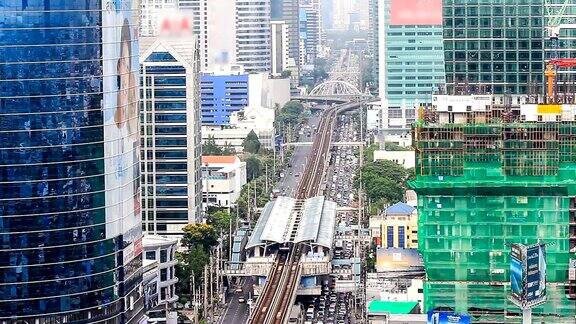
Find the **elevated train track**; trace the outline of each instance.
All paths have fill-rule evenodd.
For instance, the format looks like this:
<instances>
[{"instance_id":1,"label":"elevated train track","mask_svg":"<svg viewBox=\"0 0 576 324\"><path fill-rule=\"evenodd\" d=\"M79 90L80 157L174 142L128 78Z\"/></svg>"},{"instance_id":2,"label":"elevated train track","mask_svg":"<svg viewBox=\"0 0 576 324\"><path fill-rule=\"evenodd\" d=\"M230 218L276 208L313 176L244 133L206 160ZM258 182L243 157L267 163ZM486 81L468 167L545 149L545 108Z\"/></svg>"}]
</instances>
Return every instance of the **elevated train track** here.
<instances>
[{"instance_id":1,"label":"elevated train track","mask_svg":"<svg viewBox=\"0 0 576 324\"><path fill-rule=\"evenodd\" d=\"M276 261L268 277L262 293L248 322L252 324L283 324L287 322L291 307L294 303L302 269L300 262L302 254L307 252L307 246L300 244L293 245L289 244L280 248ZM320 193L322 183L329 161L331 138L335 124L337 115L342 112L354 109L362 105L365 101L347 103L327 109L323 111L317 135L312 145L312 149L298 186L296 194L297 204L308 198L316 196ZM296 232L296 225L291 235L292 241ZM294 224L299 224L298 213Z\"/></svg>"}]
</instances>

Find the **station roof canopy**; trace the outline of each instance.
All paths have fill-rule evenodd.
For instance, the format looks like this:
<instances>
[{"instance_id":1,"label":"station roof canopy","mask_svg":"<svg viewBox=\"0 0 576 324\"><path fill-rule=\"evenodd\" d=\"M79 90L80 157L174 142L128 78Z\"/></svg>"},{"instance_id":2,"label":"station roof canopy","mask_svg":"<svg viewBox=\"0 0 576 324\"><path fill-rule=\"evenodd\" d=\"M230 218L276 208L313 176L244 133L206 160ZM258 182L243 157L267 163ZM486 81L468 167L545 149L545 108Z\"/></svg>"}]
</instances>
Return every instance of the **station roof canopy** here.
<instances>
[{"instance_id":1,"label":"station roof canopy","mask_svg":"<svg viewBox=\"0 0 576 324\"><path fill-rule=\"evenodd\" d=\"M246 247L248 249L261 245L277 243L281 244L291 241L290 235L294 226L296 215L295 211L296 203L296 199L280 195L277 199L266 204L262 212ZM299 225L293 243L307 242L328 248L332 247L336 214L336 203L327 200L322 196L305 199L301 212Z\"/></svg>"}]
</instances>

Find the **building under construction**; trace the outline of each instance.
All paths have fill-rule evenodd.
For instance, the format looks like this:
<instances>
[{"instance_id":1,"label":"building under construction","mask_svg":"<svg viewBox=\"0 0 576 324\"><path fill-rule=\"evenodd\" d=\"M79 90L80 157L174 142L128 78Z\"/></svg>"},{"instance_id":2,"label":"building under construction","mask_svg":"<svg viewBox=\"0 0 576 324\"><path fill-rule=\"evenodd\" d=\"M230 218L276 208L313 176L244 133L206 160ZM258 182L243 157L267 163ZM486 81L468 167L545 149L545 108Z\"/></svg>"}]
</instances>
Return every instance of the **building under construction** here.
<instances>
[{"instance_id":1,"label":"building under construction","mask_svg":"<svg viewBox=\"0 0 576 324\"><path fill-rule=\"evenodd\" d=\"M507 323L521 321L521 310L509 301L510 243L532 244L539 242L547 242L547 303L533 309L534 321L549 323L574 323L576 319L576 282L573 267L576 259L576 105L553 105L519 104L515 107L508 106L496 107L492 95L465 96L435 96L432 108L422 112L413 130L416 159L416 179L410 183L418 195L419 222L418 226L419 244L426 271L426 280L424 286L425 310L450 310L475 316L474 322Z\"/></svg>"}]
</instances>

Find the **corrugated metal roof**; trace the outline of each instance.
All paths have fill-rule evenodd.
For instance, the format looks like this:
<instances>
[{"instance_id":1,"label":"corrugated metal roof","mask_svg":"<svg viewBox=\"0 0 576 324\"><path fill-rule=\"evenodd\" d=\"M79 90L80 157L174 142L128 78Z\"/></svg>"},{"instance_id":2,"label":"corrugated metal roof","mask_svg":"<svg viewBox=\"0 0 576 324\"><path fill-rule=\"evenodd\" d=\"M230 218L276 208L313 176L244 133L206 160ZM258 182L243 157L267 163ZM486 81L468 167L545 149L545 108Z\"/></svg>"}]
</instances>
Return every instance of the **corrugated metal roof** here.
<instances>
[{"instance_id":1,"label":"corrugated metal roof","mask_svg":"<svg viewBox=\"0 0 576 324\"><path fill-rule=\"evenodd\" d=\"M318 196L306 200L304 204L300 223L295 240L295 242L312 241L316 241L318 234L323 211L325 198L322 196Z\"/></svg>"},{"instance_id":2,"label":"corrugated metal roof","mask_svg":"<svg viewBox=\"0 0 576 324\"><path fill-rule=\"evenodd\" d=\"M337 203L325 200L324 196L319 196L305 200L303 208L301 218L294 242L302 242L307 241L331 249L333 242L335 226ZM246 247L247 249L270 242L281 243L287 242L293 225L293 221L290 217L294 210L296 200L290 197L280 196L277 199L266 204L264 208Z\"/></svg>"},{"instance_id":3,"label":"corrugated metal roof","mask_svg":"<svg viewBox=\"0 0 576 324\"><path fill-rule=\"evenodd\" d=\"M327 248L332 249L334 234L336 218L336 214L337 204L331 201L325 201L318 233L318 236L316 240L316 244Z\"/></svg>"},{"instance_id":4,"label":"corrugated metal roof","mask_svg":"<svg viewBox=\"0 0 576 324\"><path fill-rule=\"evenodd\" d=\"M290 216L294 207L296 200L290 197L280 196L274 202L269 218L261 236L261 241L268 241L280 243L284 243L286 239L284 234L287 232L287 227L289 226Z\"/></svg>"},{"instance_id":5,"label":"corrugated metal roof","mask_svg":"<svg viewBox=\"0 0 576 324\"><path fill-rule=\"evenodd\" d=\"M269 218L274 202L272 201L267 203L264 207L253 231L246 246L246 250L247 249L263 244L262 240L260 239L263 231Z\"/></svg>"}]
</instances>

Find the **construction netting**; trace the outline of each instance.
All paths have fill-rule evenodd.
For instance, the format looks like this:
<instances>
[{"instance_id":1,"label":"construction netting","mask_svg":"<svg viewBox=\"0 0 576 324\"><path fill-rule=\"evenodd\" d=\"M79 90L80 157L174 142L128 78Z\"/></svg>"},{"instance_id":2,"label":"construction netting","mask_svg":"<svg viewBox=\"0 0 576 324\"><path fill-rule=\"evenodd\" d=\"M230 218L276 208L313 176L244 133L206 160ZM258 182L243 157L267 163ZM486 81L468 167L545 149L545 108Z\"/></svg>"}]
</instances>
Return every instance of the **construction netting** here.
<instances>
[{"instance_id":1,"label":"construction netting","mask_svg":"<svg viewBox=\"0 0 576 324\"><path fill-rule=\"evenodd\" d=\"M563 323L564 319L573 320L576 313L576 300L567 299L569 258L576 258L576 231L576 129L574 123L516 123L511 124L487 124L420 126L415 129L416 177L409 185L418 193L418 226L419 248L423 257L427 278L425 286L425 311L445 307L483 317L488 320L493 317L505 323L504 316L516 316L521 311L507 300L509 293L510 243L533 244L539 242L547 242L547 260L548 302L535 310L533 314L553 314L555 321L544 320L548 323Z\"/></svg>"}]
</instances>

